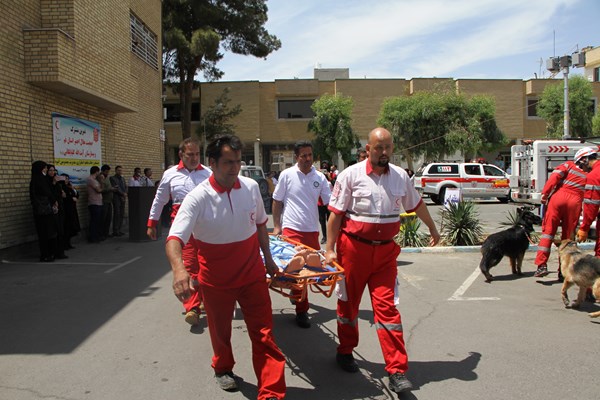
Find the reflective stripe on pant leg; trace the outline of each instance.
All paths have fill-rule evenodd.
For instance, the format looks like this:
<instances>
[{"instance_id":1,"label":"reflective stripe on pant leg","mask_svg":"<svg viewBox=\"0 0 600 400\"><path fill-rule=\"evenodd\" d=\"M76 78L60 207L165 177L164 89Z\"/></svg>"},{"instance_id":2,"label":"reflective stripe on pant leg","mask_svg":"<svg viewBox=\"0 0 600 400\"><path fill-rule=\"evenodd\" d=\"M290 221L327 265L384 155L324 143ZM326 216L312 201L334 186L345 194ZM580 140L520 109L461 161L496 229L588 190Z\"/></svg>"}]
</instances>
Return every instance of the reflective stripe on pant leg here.
<instances>
[{"instance_id":1,"label":"reflective stripe on pant leg","mask_svg":"<svg viewBox=\"0 0 600 400\"><path fill-rule=\"evenodd\" d=\"M558 209L560 198L554 198L553 196L545 213L542 225L542 233L540 241L538 244L538 249L534 263L538 266L541 265L546 264L549 258L552 244L552 240L556 232L561 220L560 213Z\"/></svg>"},{"instance_id":2,"label":"reflective stripe on pant leg","mask_svg":"<svg viewBox=\"0 0 600 400\"><path fill-rule=\"evenodd\" d=\"M272 309L266 281L262 280L246 286L240 289L240 295L238 299L252 344L252 358L254 370L257 378L258 394L258 399L265 399L273 397L284 399L286 389L284 367L285 369L285 358L275 342L272 330Z\"/></svg>"},{"instance_id":3,"label":"reflective stripe on pant leg","mask_svg":"<svg viewBox=\"0 0 600 400\"><path fill-rule=\"evenodd\" d=\"M191 237L187 244L182 248L182 259L187 272L194 281L198 282L199 267L198 256L193 237ZM202 299L201 290L197 290L192 292L191 296L182 303L186 312L191 310L200 306Z\"/></svg>"},{"instance_id":4,"label":"reflective stripe on pant leg","mask_svg":"<svg viewBox=\"0 0 600 400\"><path fill-rule=\"evenodd\" d=\"M385 369L388 373L405 372L408 367L408 359L403 334L401 316L394 303L395 288L397 273L396 259L399 253L399 247L393 243L378 247L372 261L377 264L368 282L369 290L373 307L375 325L385 363Z\"/></svg>"},{"instance_id":5,"label":"reflective stripe on pant leg","mask_svg":"<svg viewBox=\"0 0 600 400\"><path fill-rule=\"evenodd\" d=\"M216 374L231 371L235 364L231 344L232 317L236 300L238 296L238 289L232 289L222 290L204 285L200 286L204 300L206 315L213 352L212 362L211 365Z\"/></svg>"},{"instance_id":6,"label":"reflective stripe on pant leg","mask_svg":"<svg viewBox=\"0 0 600 400\"><path fill-rule=\"evenodd\" d=\"M337 243L337 250L338 260L344 269L345 280L347 293L347 301L338 300L337 307L337 327L339 342L337 352L341 354L350 354L358 344L359 338L359 333L357 317L361 298L368 279L371 273L371 260L374 246L372 246L353 241L341 233Z\"/></svg>"}]
</instances>

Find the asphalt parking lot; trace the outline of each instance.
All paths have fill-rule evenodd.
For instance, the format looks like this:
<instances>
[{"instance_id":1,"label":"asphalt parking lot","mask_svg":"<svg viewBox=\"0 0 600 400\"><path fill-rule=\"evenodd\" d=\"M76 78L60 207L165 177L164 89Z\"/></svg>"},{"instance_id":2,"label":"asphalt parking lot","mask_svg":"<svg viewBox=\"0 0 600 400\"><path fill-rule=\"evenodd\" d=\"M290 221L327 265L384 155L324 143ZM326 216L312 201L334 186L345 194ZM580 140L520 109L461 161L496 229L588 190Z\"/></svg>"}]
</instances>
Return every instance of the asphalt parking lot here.
<instances>
[{"instance_id":1,"label":"asphalt parking lot","mask_svg":"<svg viewBox=\"0 0 600 400\"><path fill-rule=\"evenodd\" d=\"M248 337L239 311L234 318L232 340L237 362L234 372L241 378L241 391L228 394L217 389L210 366L211 348L204 319L199 327L190 329L183 321L180 306L172 294L170 272L165 258L162 241L135 243L124 238L113 238L96 246L78 242L65 261L48 264L36 263L36 252L3 253L0 268L0 398L15 400L60 399L256 399L256 379L252 369ZM587 303L581 311L565 309L560 299L560 288L554 273L542 279L532 277L534 252L527 252L523 277L512 277L507 259L491 271L498 279L487 285L477 271L480 255L476 251L452 252L440 249L423 252L404 252L399 256L400 306L410 362L409 376L416 388L402 399L494 399L509 398L539 400L574 398L596 399L600 321L590 319L586 312L600 309L600 305ZM360 374L348 374L338 369L334 360L336 341L335 300L318 294L311 295L313 327L305 331L293 324L293 306L282 295L272 293L275 338L287 358L287 399L382 399L397 398L389 391L367 296L363 298L359 320L361 336L355 355L361 369Z\"/></svg>"}]
</instances>

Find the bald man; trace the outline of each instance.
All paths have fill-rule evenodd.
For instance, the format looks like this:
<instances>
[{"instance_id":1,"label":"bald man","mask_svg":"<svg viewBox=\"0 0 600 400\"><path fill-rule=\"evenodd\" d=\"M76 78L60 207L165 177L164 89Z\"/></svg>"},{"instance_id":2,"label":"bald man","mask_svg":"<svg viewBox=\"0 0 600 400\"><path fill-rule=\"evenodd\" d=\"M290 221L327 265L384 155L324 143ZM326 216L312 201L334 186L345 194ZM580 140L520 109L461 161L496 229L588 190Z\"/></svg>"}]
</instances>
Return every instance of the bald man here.
<instances>
[{"instance_id":1,"label":"bald man","mask_svg":"<svg viewBox=\"0 0 600 400\"><path fill-rule=\"evenodd\" d=\"M329 204L330 215L327 228L327 242L325 255L327 263L338 261L345 270L345 291L340 291L337 307L337 330L340 343L337 349L336 361L342 369L348 372L357 372L359 368L352 354L353 350L358 344L358 314L361 297L367 284L369 289L377 332L385 363L385 370L389 373L390 389L398 393L412 390L412 383L404 376L408 368L408 360L404 342L401 316L396 306L397 258L401 249L392 239L399 232L402 208L409 213L414 211L428 228L431 236L430 244L435 245L439 242L440 236L425 204L411 182L405 170L388 162L394 150L391 133L382 127L370 131L366 148L368 158L345 169L337 178Z\"/></svg>"}]
</instances>

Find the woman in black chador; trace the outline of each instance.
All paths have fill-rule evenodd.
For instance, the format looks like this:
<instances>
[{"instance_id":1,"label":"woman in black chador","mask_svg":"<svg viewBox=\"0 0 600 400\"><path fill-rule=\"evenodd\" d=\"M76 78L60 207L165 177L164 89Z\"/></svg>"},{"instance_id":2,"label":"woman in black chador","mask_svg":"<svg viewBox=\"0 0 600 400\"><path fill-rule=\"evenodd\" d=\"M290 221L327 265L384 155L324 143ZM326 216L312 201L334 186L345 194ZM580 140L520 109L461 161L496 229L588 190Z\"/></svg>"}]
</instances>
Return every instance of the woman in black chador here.
<instances>
[{"instance_id":1,"label":"woman in black chador","mask_svg":"<svg viewBox=\"0 0 600 400\"><path fill-rule=\"evenodd\" d=\"M40 253L40 261L47 262L53 262L57 251L57 245L58 229L55 214L58 210L58 205L54 199L54 195L48 179L46 175L48 166L44 161L36 161L32 164L30 185L29 189L35 225L38 238Z\"/></svg>"}]
</instances>

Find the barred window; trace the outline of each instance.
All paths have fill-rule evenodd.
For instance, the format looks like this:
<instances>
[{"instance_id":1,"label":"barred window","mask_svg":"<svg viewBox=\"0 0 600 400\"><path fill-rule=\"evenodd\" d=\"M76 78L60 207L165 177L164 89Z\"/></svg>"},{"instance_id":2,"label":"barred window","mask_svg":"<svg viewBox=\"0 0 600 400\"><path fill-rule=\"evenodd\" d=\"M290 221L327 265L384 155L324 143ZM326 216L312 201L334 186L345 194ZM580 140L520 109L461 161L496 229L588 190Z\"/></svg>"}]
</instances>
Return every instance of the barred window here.
<instances>
[{"instance_id":1,"label":"barred window","mask_svg":"<svg viewBox=\"0 0 600 400\"><path fill-rule=\"evenodd\" d=\"M131 38L131 51L149 65L158 70L157 36L140 20L133 14L130 14Z\"/></svg>"}]
</instances>

